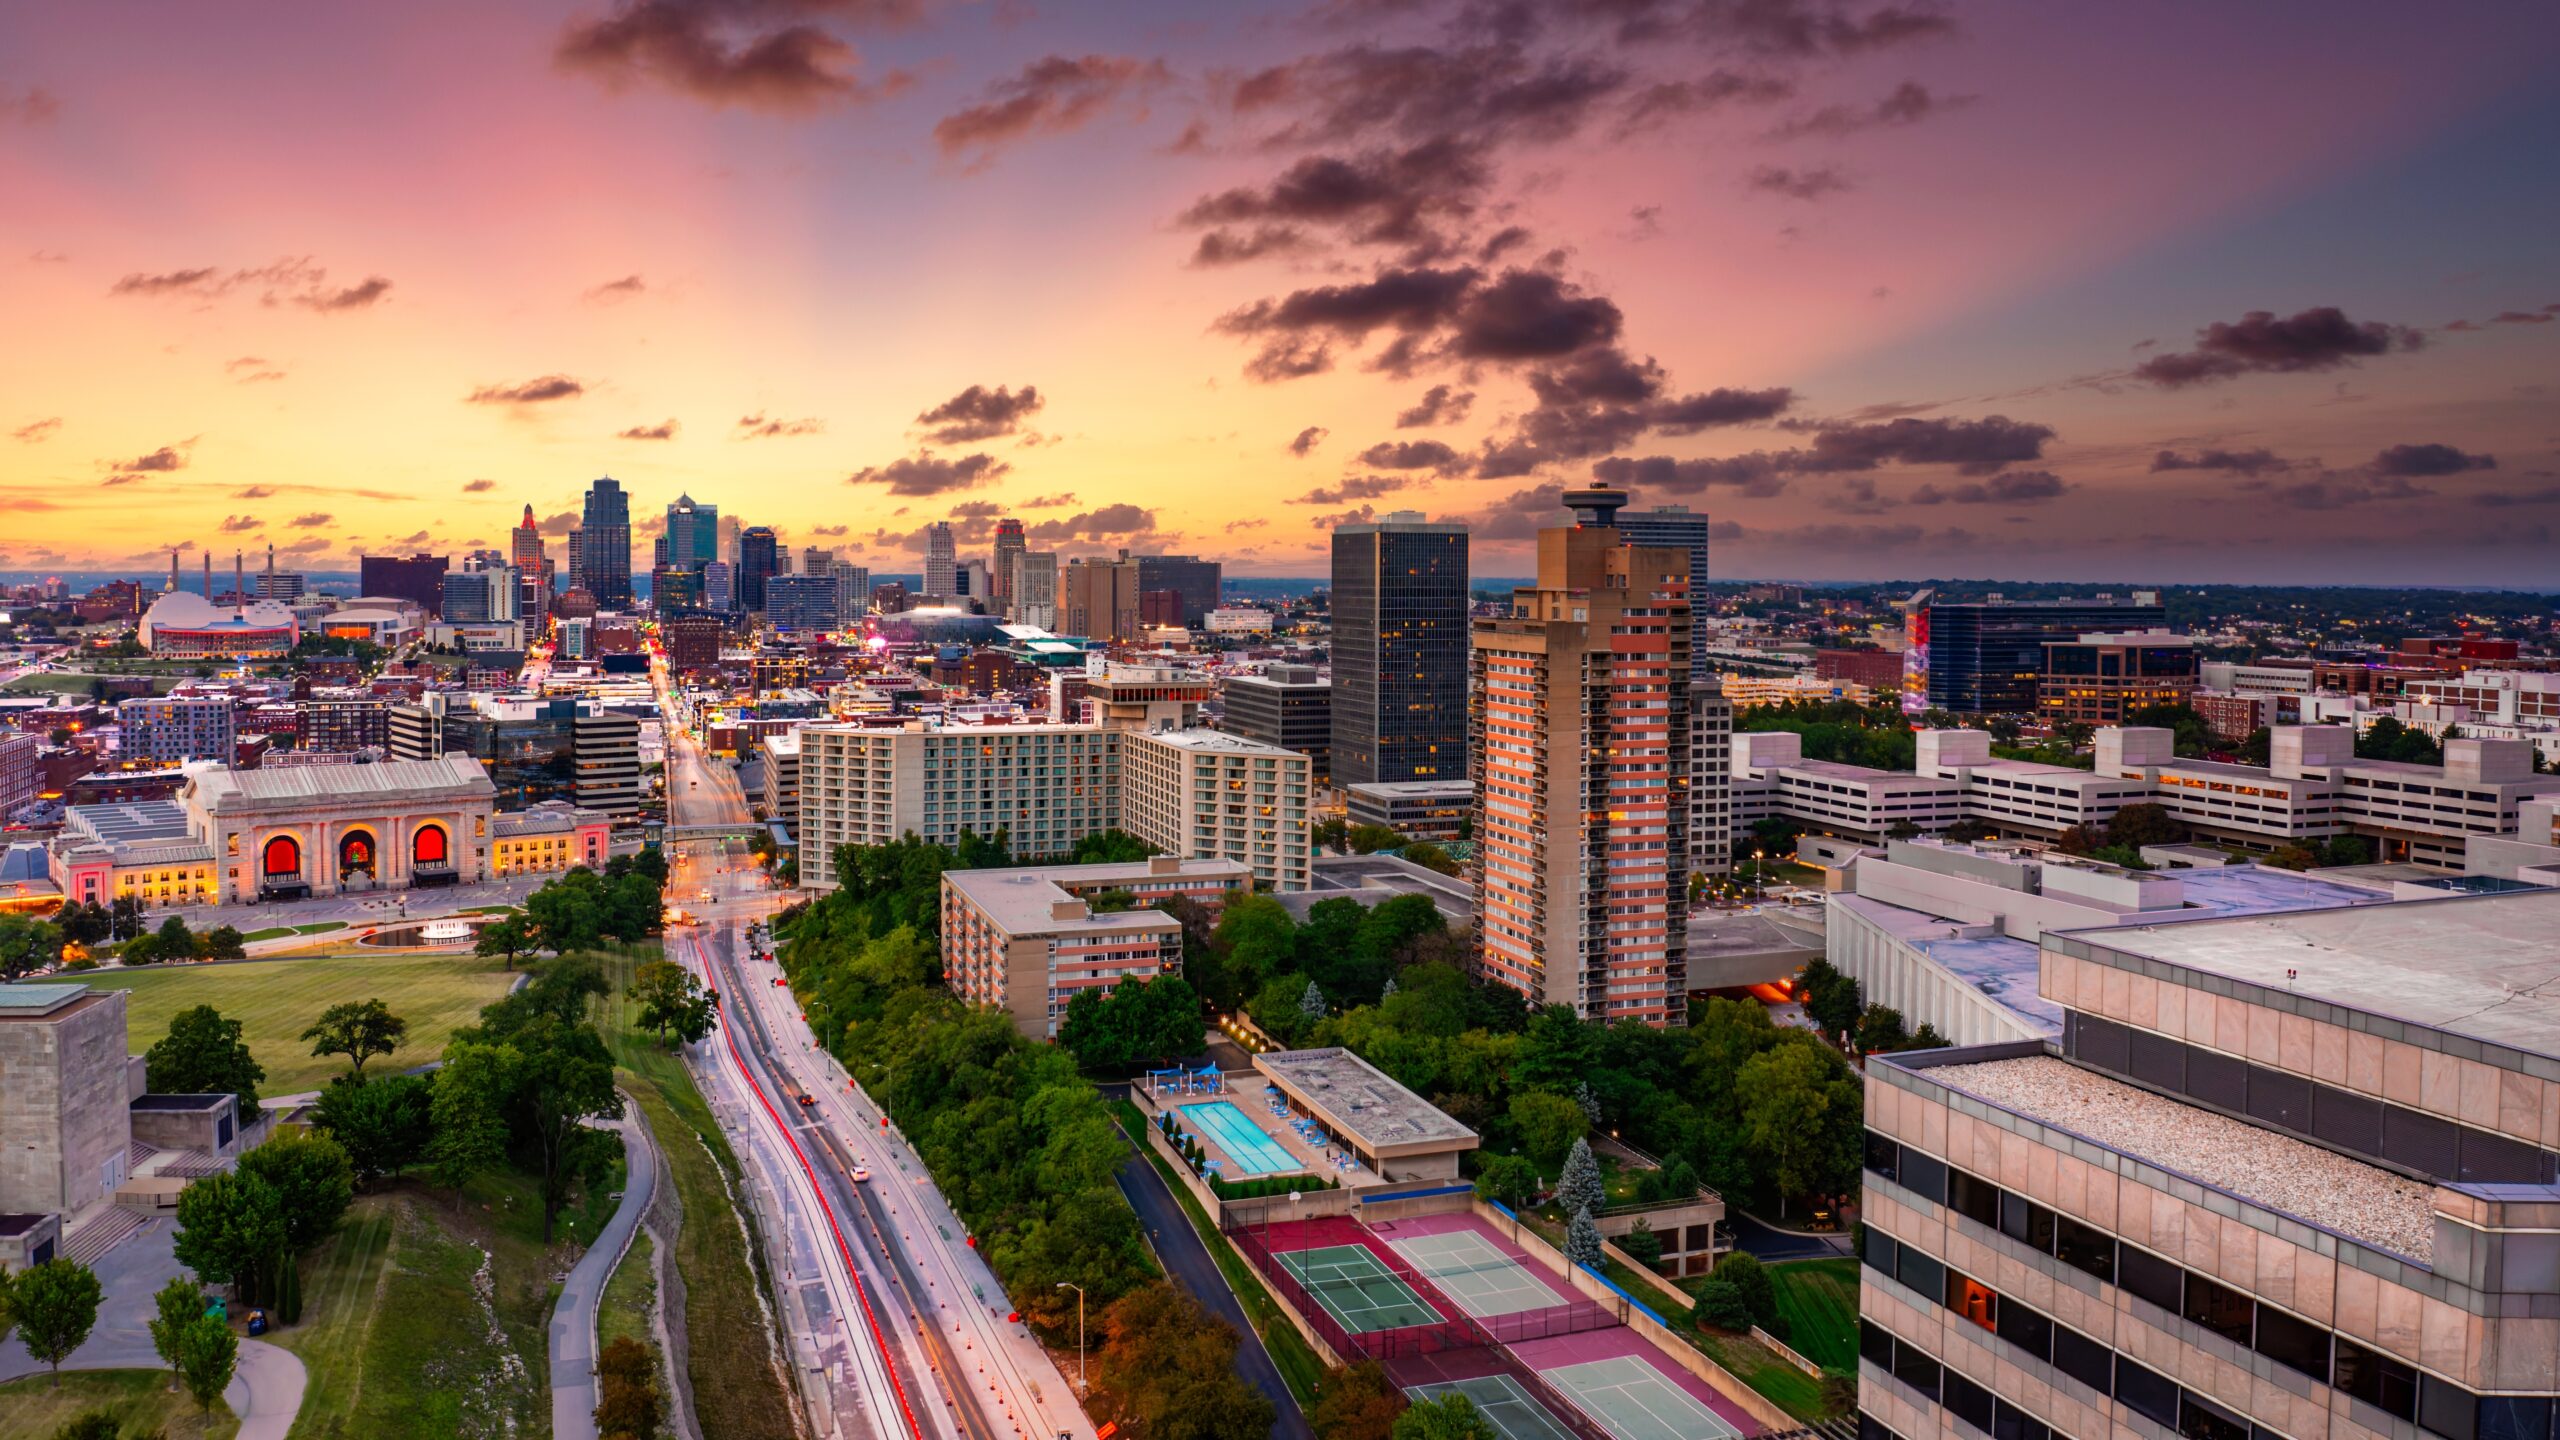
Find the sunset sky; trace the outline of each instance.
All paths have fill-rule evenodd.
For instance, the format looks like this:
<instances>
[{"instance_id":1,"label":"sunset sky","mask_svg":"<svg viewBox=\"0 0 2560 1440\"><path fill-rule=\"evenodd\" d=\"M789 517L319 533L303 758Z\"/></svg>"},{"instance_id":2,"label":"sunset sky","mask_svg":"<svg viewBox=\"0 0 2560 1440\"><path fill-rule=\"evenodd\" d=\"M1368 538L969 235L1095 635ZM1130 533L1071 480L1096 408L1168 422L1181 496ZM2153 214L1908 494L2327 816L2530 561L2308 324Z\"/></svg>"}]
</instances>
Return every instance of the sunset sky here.
<instances>
[{"instance_id":1,"label":"sunset sky","mask_svg":"<svg viewBox=\"0 0 2560 1440\"><path fill-rule=\"evenodd\" d=\"M680 491L886 570L918 569L918 527L952 517L970 548L1011 512L1048 548L1199 551L1243 574L1321 575L1325 529L1348 515L1405 507L1476 522L1478 573L1515 574L1558 489L1600 476L1715 516L1719 575L2560 584L2560 5L1719 0L1071 4L1058 0L442 0L438 3L91 3L0 6L0 570L165 566L168 549L277 547L317 570L369 551L497 544L528 502L557 530L592 477L615 475L650 518Z\"/></svg>"}]
</instances>

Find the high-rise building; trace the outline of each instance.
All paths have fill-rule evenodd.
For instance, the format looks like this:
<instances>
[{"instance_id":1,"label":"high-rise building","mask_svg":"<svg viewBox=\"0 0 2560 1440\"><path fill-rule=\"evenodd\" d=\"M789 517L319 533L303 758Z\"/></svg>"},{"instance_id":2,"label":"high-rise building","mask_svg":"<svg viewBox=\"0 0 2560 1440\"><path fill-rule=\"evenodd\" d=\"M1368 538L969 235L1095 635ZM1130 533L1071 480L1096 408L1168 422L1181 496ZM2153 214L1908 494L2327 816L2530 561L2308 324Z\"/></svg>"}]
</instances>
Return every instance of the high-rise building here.
<instances>
[{"instance_id":1,"label":"high-rise building","mask_svg":"<svg viewBox=\"0 0 2560 1440\"><path fill-rule=\"evenodd\" d=\"M834 629L841 621L840 577L833 574L774 575L766 579L763 613L769 625L778 631L816 632Z\"/></svg>"},{"instance_id":2,"label":"high-rise building","mask_svg":"<svg viewBox=\"0 0 2560 1440\"><path fill-rule=\"evenodd\" d=\"M714 668L718 665L724 636L723 626L717 617L709 615L685 615L662 621L659 627L660 641L670 668L680 674L694 673Z\"/></svg>"},{"instance_id":3,"label":"high-rise building","mask_svg":"<svg viewBox=\"0 0 2560 1440\"><path fill-rule=\"evenodd\" d=\"M1010 594L1009 613L1017 623L1053 631L1060 627L1058 558L1055 552L1024 551L1014 556Z\"/></svg>"},{"instance_id":4,"label":"high-rise building","mask_svg":"<svg viewBox=\"0 0 2560 1440\"><path fill-rule=\"evenodd\" d=\"M994 601L990 570L986 560L973 557L959 563L958 570L959 593L967 595L976 604L976 608L991 614L1001 614L1000 608Z\"/></svg>"},{"instance_id":5,"label":"high-rise building","mask_svg":"<svg viewBox=\"0 0 2560 1440\"><path fill-rule=\"evenodd\" d=\"M835 570L840 582L840 611L847 620L856 619L868 612L871 600L871 577L867 566L853 565L838 561Z\"/></svg>"},{"instance_id":6,"label":"high-rise building","mask_svg":"<svg viewBox=\"0 0 2560 1440\"><path fill-rule=\"evenodd\" d=\"M714 561L704 567L702 578L702 600L704 608L716 614L728 614L737 610L735 575L734 567L728 561Z\"/></svg>"},{"instance_id":7,"label":"high-rise building","mask_svg":"<svg viewBox=\"0 0 2560 1440\"><path fill-rule=\"evenodd\" d=\"M300 752L334 754L385 748L389 744L388 721L391 702L379 697L309 699L299 702Z\"/></svg>"},{"instance_id":8,"label":"high-rise building","mask_svg":"<svg viewBox=\"0 0 2560 1440\"><path fill-rule=\"evenodd\" d=\"M1250 866L1257 890L1292 892L1308 889L1311 851L1308 816L1312 785L1308 756L1236 735L1198 728L1124 734L1121 747L1121 828L1165 853L1188 858L1234 860Z\"/></svg>"},{"instance_id":9,"label":"high-rise building","mask_svg":"<svg viewBox=\"0 0 2560 1440\"><path fill-rule=\"evenodd\" d=\"M1474 621L1471 735L1477 757L1476 856L1469 867L1480 897L1480 975L1524 993L1532 1004L1567 1004L1583 1017L1663 1026L1685 1023L1691 636L1687 549L1628 545L1613 522L1626 494L1596 486L1564 494L1576 523L1539 533L1537 583L1515 592L1512 617Z\"/></svg>"},{"instance_id":10,"label":"high-rise building","mask_svg":"<svg viewBox=\"0 0 2560 1440\"><path fill-rule=\"evenodd\" d=\"M124 700L117 707L119 757L128 762L172 764L193 760L217 760L227 764L235 758L235 715L229 699L157 697Z\"/></svg>"},{"instance_id":11,"label":"high-rise building","mask_svg":"<svg viewBox=\"0 0 2560 1440\"><path fill-rule=\"evenodd\" d=\"M596 480L586 493L573 559L573 583L585 588L603 609L627 608L635 598L631 582L631 530L628 498L617 481L607 477Z\"/></svg>"},{"instance_id":12,"label":"high-rise building","mask_svg":"<svg viewBox=\"0 0 2560 1440\"><path fill-rule=\"evenodd\" d=\"M449 624L488 624L515 621L519 586L516 571L489 552L466 557L464 569L442 576L440 615Z\"/></svg>"},{"instance_id":13,"label":"high-rise building","mask_svg":"<svg viewBox=\"0 0 2560 1440\"><path fill-rule=\"evenodd\" d=\"M0 820L4 820L10 812L33 801L41 791L43 768L38 755L44 744L43 737L29 732L0 733Z\"/></svg>"},{"instance_id":14,"label":"high-rise building","mask_svg":"<svg viewBox=\"0 0 2560 1440\"><path fill-rule=\"evenodd\" d=\"M2154 593L2138 592L2127 601L2104 595L2091 599L2011 602L1997 597L1975 602L1934 601L1925 609L1925 648L1912 659L1925 667L1928 706L1957 713L2031 713L2038 710L2046 644L2076 640L2083 633L2165 628L2166 612Z\"/></svg>"},{"instance_id":15,"label":"high-rise building","mask_svg":"<svg viewBox=\"0 0 2560 1440\"><path fill-rule=\"evenodd\" d=\"M521 522L510 533L510 562L517 571L519 587L519 614L526 624L529 632L538 636L546 625L552 609L552 562L548 556L531 505L526 504Z\"/></svg>"},{"instance_id":16,"label":"high-rise building","mask_svg":"<svg viewBox=\"0 0 2560 1440\"><path fill-rule=\"evenodd\" d=\"M1022 521L1015 517L1002 517L998 522L992 548L991 581L992 589L990 613L1011 617L1015 600L1015 577L1017 560L1026 551L1025 532Z\"/></svg>"},{"instance_id":17,"label":"high-rise building","mask_svg":"<svg viewBox=\"0 0 2560 1440\"><path fill-rule=\"evenodd\" d=\"M1204 623L1206 614L1221 605L1222 563L1215 561L1204 561L1193 555L1126 555L1122 558L1134 561L1138 569L1137 584L1141 592L1169 590L1180 592L1180 625L1198 628Z\"/></svg>"},{"instance_id":18,"label":"high-rise building","mask_svg":"<svg viewBox=\"0 0 2560 1440\"><path fill-rule=\"evenodd\" d=\"M1087 725L1040 725L936 727L913 724L896 730L845 725L812 725L801 730L801 783L797 831L802 856L801 885L819 890L836 886L832 855L840 844L887 844L909 833L935 844L954 844L962 834L1006 835L1012 854L1026 860L1066 855L1079 839L1120 824L1120 733Z\"/></svg>"},{"instance_id":19,"label":"high-rise building","mask_svg":"<svg viewBox=\"0 0 2560 1440\"><path fill-rule=\"evenodd\" d=\"M270 542L264 569L256 579L251 598L289 604L301 598L305 591L305 577L297 572L277 570L274 546Z\"/></svg>"},{"instance_id":20,"label":"high-rise building","mask_svg":"<svg viewBox=\"0 0 2560 1440\"><path fill-rule=\"evenodd\" d=\"M1627 509L1618 516L1617 525L1629 544L1685 549L1690 554L1693 620L1692 657L1702 656L1708 643L1707 630L1711 617L1707 607L1695 601L1709 579L1710 518L1683 505L1669 505L1643 510Z\"/></svg>"},{"instance_id":21,"label":"high-rise building","mask_svg":"<svg viewBox=\"0 0 2560 1440\"><path fill-rule=\"evenodd\" d=\"M823 575L835 573L839 567L839 561L833 552L814 545L803 547L797 573L804 575Z\"/></svg>"},{"instance_id":22,"label":"high-rise building","mask_svg":"<svg viewBox=\"0 0 2560 1440\"><path fill-rule=\"evenodd\" d=\"M1332 715L1331 772L1336 785L1463 779L1468 773L1469 536L1462 524L1426 521L1420 513L1403 510L1368 523L1339 526L1332 535Z\"/></svg>"},{"instance_id":23,"label":"high-rise building","mask_svg":"<svg viewBox=\"0 0 2560 1440\"><path fill-rule=\"evenodd\" d=\"M956 543L949 523L938 521L928 527L926 534L926 550L923 568L924 593L935 596L949 596L957 593Z\"/></svg>"},{"instance_id":24,"label":"high-rise building","mask_svg":"<svg viewBox=\"0 0 2560 1440\"><path fill-rule=\"evenodd\" d=\"M2047 643L2040 692L2043 718L2054 724L2123 725L2135 712L2154 705L2185 705L2197 686L2199 655L2190 637L2163 632L2082 635L2073 640Z\"/></svg>"},{"instance_id":25,"label":"high-rise building","mask_svg":"<svg viewBox=\"0 0 2560 1440\"><path fill-rule=\"evenodd\" d=\"M698 571L718 557L719 510L716 505L695 502L687 493L667 507L665 536L666 564L673 569Z\"/></svg>"},{"instance_id":26,"label":"high-rise building","mask_svg":"<svg viewBox=\"0 0 2560 1440\"><path fill-rule=\"evenodd\" d=\"M446 753L468 754L481 762L496 788L496 802L508 809L522 809L545 801L563 800L618 816L636 812L641 792L637 718L574 699L473 695L466 704L453 704L457 697L431 693L415 704L393 704L387 720L388 748L392 759L430 759ZM563 630L582 632L584 621Z\"/></svg>"},{"instance_id":27,"label":"high-rise building","mask_svg":"<svg viewBox=\"0 0 2560 1440\"><path fill-rule=\"evenodd\" d=\"M448 568L447 557L417 554L408 557L364 555L359 561L359 588L363 596L404 599L430 614L440 613L442 598L442 578Z\"/></svg>"},{"instance_id":28,"label":"high-rise building","mask_svg":"<svg viewBox=\"0 0 2560 1440\"><path fill-rule=\"evenodd\" d=\"M1058 614L1065 633L1115 643L1135 641L1140 631L1138 565L1127 559L1079 558L1068 563L1060 576Z\"/></svg>"},{"instance_id":29,"label":"high-rise building","mask_svg":"<svg viewBox=\"0 0 2560 1440\"><path fill-rule=\"evenodd\" d=\"M764 525L744 528L739 535L739 560L735 579L737 608L750 612L762 612L766 606L766 585L768 580L779 572L781 551L779 538L774 530Z\"/></svg>"},{"instance_id":30,"label":"high-rise building","mask_svg":"<svg viewBox=\"0 0 2560 1440\"><path fill-rule=\"evenodd\" d=\"M1272 664L1259 674L1229 675L1220 681L1222 712L1217 729L1308 755L1315 783L1330 784L1331 684L1313 665Z\"/></svg>"}]
</instances>

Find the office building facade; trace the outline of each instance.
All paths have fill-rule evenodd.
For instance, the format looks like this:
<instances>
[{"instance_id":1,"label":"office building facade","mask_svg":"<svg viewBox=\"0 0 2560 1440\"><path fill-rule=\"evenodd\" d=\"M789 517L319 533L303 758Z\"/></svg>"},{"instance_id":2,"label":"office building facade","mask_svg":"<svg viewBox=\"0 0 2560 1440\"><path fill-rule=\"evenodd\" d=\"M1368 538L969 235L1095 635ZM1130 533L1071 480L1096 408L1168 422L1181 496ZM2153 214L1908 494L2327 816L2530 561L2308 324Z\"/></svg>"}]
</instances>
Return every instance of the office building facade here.
<instances>
[{"instance_id":1,"label":"office building facade","mask_svg":"<svg viewBox=\"0 0 2560 1440\"><path fill-rule=\"evenodd\" d=\"M766 589L768 581L780 571L781 554L780 541L775 531L765 526L752 526L741 530L738 541L739 555L735 579L737 608L752 613L760 613L767 607Z\"/></svg>"},{"instance_id":2,"label":"office building facade","mask_svg":"<svg viewBox=\"0 0 2560 1440\"><path fill-rule=\"evenodd\" d=\"M2164 628L2167 611L2146 591L2121 602L2107 595L2088 600L1935 602L1926 608L1927 699L1931 707L1957 713L2033 713L2039 708L2047 644L2076 641L2083 634Z\"/></svg>"},{"instance_id":3,"label":"office building facade","mask_svg":"<svg viewBox=\"0 0 2560 1440\"><path fill-rule=\"evenodd\" d=\"M363 596L402 599L430 614L438 613L442 603L442 579L448 568L447 557L419 554L406 557L364 555L359 559L359 588Z\"/></svg>"},{"instance_id":4,"label":"office building facade","mask_svg":"<svg viewBox=\"0 0 2560 1440\"><path fill-rule=\"evenodd\" d=\"M834 573L779 575L766 578L764 612L768 625L777 630L810 633L832 630L841 622L841 598L839 578Z\"/></svg>"},{"instance_id":5,"label":"office building facade","mask_svg":"<svg viewBox=\"0 0 2560 1440\"><path fill-rule=\"evenodd\" d=\"M1181 923L1153 903L1175 895L1192 898L1214 911L1229 890L1250 887L1250 876L1234 862L1156 857L1133 863L946 872L943 876L940 931L946 983L964 1002L1006 1009L1020 1032L1035 1039L1053 1039L1073 998L1089 990L1106 995L1122 982L1180 972ZM1103 893L1126 894L1134 902L1123 910L1095 912L1088 898Z\"/></svg>"},{"instance_id":6,"label":"office building facade","mask_svg":"<svg viewBox=\"0 0 2560 1440\"><path fill-rule=\"evenodd\" d=\"M946 597L959 593L956 545L953 533L948 523L937 521L927 528L922 583L926 594Z\"/></svg>"},{"instance_id":7,"label":"office building facade","mask_svg":"<svg viewBox=\"0 0 2560 1440\"><path fill-rule=\"evenodd\" d=\"M1692 657L1702 657L1709 643L1707 629L1711 617L1707 607L1694 601L1710 577L1710 518L1681 504L1621 511L1616 524L1629 544L1683 549L1690 555L1693 630Z\"/></svg>"},{"instance_id":8,"label":"office building facade","mask_svg":"<svg viewBox=\"0 0 2560 1440\"><path fill-rule=\"evenodd\" d=\"M1178 594L1179 618L1169 623L1196 628L1203 624L1206 614L1220 606L1223 580L1222 562L1205 561L1194 555L1139 555L1123 557L1133 561L1137 568L1137 587L1140 592L1171 591Z\"/></svg>"},{"instance_id":9,"label":"office building facade","mask_svg":"<svg viewBox=\"0 0 2560 1440\"><path fill-rule=\"evenodd\" d=\"M1056 631L1061 623L1059 604L1060 576L1057 553L1025 551L1014 557L1012 592L1008 614L1017 623Z\"/></svg>"},{"instance_id":10,"label":"office building facade","mask_svg":"<svg viewBox=\"0 0 2560 1440\"><path fill-rule=\"evenodd\" d=\"M227 764L234 759L236 736L234 707L228 698L130 698L117 706L119 757L131 763L174 764L192 760L217 760Z\"/></svg>"},{"instance_id":11,"label":"office building facade","mask_svg":"<svg viewBox=\"0 0 2560 1440\"><path fill-rule=\"evenodd\" d=\"M1469 538L1464 525L1429 522L1418 512L1394 512L1375 522L1340 526L1332 536L1333 710L1330 769L1335 784L1463 779L1468 776Z\"/></svg>"},{"instance_id":12,"label":"office building facade","mask_svg":"<svg viewBox=\"0 0 2560 1440\"><path fill-rule=\"evenodd\" d=\"M999 518L992 547L991 580L992 587L990 613L1011 617L1016 599L1016 572L1019 559L1026 551L1025 529L1021 520L1015 517Z\"/></svg>"},{"instance_id":13,"label":"office building facade","mask_svg":"<svg viewBox=\"0 0 2560 1440\"><path fill-rule=\"evenodd\" d=\"M825 889L834 887L833 856L838 845L883 845L909 833L937 844L954 845L963 834L1006 835L1012 854L1025 859L1065 855L1079 839L1120 824L1120 734L1081 724L937 728L919 724L896 729L816 724L802 729L798 837L803 887Z\"/></svg>"},{"instance_id":14,"label":"office building facade","mask_svg":"<svg viewBox=\"0 0 2560 1440\"><path fill-rule=\"evenodd\" d=\"M2068 641L2047 642L2040 691L2041 716L2052 724L2122 725L2144 707L2185 704L2198 686L2198 654L2190 638L2162 632L2084 635Z\"/></svg>"},{"instance_id":15,"label":"office building facade","mask_svg":"<svg viewBox=\"0 0 2560 1440\"><path fill-rule=\"evenodd\" d=\"M1331 784L1329 756L1332 727L1332 684L1313 666L1273 664L1257 675L1231 675L1220 680L1221 714L1217 729L1307 755L1315 784Z\"/></svg>"}]
</instances>

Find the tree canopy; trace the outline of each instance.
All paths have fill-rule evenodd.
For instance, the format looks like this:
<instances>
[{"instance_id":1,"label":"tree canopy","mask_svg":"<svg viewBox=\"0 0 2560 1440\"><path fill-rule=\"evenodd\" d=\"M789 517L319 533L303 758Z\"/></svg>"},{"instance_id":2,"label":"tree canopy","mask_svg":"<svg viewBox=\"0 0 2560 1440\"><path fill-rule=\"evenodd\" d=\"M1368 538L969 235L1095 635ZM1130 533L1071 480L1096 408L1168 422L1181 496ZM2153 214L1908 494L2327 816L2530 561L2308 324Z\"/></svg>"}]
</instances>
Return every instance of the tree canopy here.
<instances>
[{"instance_id":1,"label":"tree canopy","mask_svg":"<svg viewBox=\"0 0 2560 1440\"><path fill-rule=\"evenodd\" d=\"M146 1052L147 1085L155 1093L206 1094L229 1092L237 1096L244 1123L258 1112L259 1084L266 1076L243 1039L242 1022L226 1019L211 1005L199 1005L173 1016L168 1034Z\"/></svg>"},{"instance_id":2,"label":"tree canopy","mask_svg":"<svg viewBox=\"0 0 2560 1440\"><path fill-rule=\"evenodd\" d=\"M361 1081L366 1060L395 1052L407 1034L407 1021L391 1012L380 998L370 998L360 1002L350 1001L331 1006L299 1038L311 1042L313 1056L344 1055L349 1058L354 1078Z\"/></svg>"}]
</instances>

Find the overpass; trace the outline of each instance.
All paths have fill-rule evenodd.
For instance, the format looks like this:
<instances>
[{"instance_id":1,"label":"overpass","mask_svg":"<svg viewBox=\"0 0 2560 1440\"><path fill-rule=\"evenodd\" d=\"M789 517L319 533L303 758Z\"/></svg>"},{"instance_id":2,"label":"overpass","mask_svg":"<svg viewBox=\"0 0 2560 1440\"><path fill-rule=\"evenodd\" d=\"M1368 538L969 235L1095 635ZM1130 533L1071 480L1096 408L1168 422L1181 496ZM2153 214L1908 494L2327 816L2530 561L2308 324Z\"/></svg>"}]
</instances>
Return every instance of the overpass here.
<instances>
[{"instance_id":1,"label":"overpass","mask_svg":"<svg viewBox=\"0 0 2560 1440\"><path fill-rule=\"evenodd\" d=\"M688 841L733 838L741 840L752 840L759 836L770 836L771 832L768 825L752 822L675 825L666 826L662 832L663 841L670 844Z\"/></svg>"}]
</instances>

